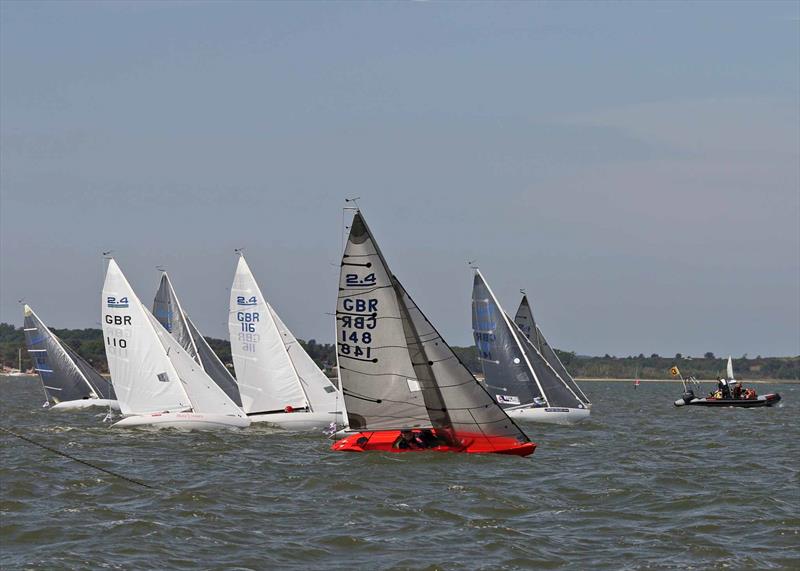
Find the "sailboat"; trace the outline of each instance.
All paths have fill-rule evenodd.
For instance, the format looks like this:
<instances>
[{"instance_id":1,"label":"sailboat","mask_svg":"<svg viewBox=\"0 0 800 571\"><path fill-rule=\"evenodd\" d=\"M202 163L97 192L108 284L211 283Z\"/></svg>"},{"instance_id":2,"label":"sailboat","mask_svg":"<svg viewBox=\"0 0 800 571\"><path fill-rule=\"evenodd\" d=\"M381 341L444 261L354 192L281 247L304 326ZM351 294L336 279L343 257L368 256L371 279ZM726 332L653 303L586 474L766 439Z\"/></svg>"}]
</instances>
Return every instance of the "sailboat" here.
<instances>
[{"instance_id":1,"label":"sailboat","mask_svg":"<svg viewBox=\"0 0 800 571\"><path fill-rule=\"evenodd\" d=\"M562 375L566 371L534 322L526 297L524 297L514 322L506 314L480 271L475 269L472 300L473 331L487 387L499 403L512 418L524 421L563 424L573 424L588 418L590 413L588 401L569 375L567 381ZM558 370L554 364L562 366Z\"/></svg>"},{"instance_id":2,"label":"sailboat","mask_svg":"<svg viewBox=\"0 0 800 571\"><path fill-rule=\"evenodd\" d=\"M20 376L26 376L26 372L22 370L22 350L20 347L18 350L18 369L11 369L4 373L7 376L15 377Z\"/></svg>"},{"instance_id":3,"label":"sailboat","mask_svg":"<svg viewBox=\"0 0 800 571\"><path fill-rule=\"evenodd\" d=\"M123 418L112 426L119 427L151 426L202 429L249 426L250 421L238 407L206 373L198 363L143 305L134 292L115 260L110 258L102 294L103 331L109 367Z\"/></svg>"},{"instance_id":4,"label":"sailboat","mask_svg":"<svg viewBox=\"0 0 800 571\"><path fill-rule=\"evenodd\" d=\"M93 367L62 340L52 333L27 303L23 308L24 320L24 331L28 350L41 381L46 398L45 406L53 410L76 410L94 407L108 407L119 410L119 406L110 383L96 371Z\"/></svg>"},{"instance_id":5,"label":"sailboat","mask_svg":"<svg viewBox=\"0 0 800 571\"><path fill-rule=\"evenodd\" d=\"M341 422L338 391L307 353L264 297L244 257L240 254L230 294L229 331L233 361L243 410L253 422L266 422L288 430L302 431L327 429L331 424Z\"/></svg>"},{"instance_id":6,"label":"sailboat","mask_svg":"<svg viewBox=\"0 0 800 571\"><path fill-rule=\"evenodd\" d=\"M477 453L494 453L527 456L534 452L535 446L456 356L390 270L361 213L356 211L342 260L336 316L339 376L348 424L345 437L332 444L333 451L385 451L396 452L426 450Z\"/></svg>"},{"instance_id":7,"label":"sailboat","mask_svg":"<svg viewBox=\"0 0 800 571\"><path fill-rule=\"evenodd\" d=\"M236 381L186 313L185 313L175 292L168 274L164 270L153 304L153 314L165 329L171 333L183 348L203 369L236 405L241 407L241 399Z\"/></svg>"}]
</instances>

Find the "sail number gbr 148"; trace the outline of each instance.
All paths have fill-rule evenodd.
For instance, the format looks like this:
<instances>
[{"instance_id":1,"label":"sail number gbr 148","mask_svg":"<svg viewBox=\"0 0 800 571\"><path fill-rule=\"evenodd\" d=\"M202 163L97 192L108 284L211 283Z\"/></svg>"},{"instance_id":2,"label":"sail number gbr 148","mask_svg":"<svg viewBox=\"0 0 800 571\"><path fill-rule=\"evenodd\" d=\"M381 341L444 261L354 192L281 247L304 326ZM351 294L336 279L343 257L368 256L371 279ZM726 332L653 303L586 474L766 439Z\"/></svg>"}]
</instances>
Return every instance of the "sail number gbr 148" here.
<instances>
[{"instance_id":1,"label":"sail number gbr 148","mask_svg":"<svg viewBox=\"0 0 800 571\"><path fill-rule=\"evenodd\" d=\"M358 360L374 362L378 361L372 354L374 334L377 323L378 299L373 298L351 297L343 297L341 309L338 317L340 324L340 330L338 342L339 348L339 356ZM375 281L374 273L361 278L356 274L346 274L345 279L346 288L359 289L366 285L374 285Z\"/></svg>"}]
</instances>

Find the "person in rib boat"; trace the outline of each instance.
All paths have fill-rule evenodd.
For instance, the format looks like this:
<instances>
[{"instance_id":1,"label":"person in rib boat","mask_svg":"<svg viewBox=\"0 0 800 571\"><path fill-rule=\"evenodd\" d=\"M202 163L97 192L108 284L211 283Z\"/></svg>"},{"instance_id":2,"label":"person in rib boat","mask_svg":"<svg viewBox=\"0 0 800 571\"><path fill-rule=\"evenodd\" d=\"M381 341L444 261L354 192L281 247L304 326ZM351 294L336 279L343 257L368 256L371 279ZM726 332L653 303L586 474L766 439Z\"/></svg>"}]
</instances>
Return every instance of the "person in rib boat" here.
<instances>
[{"instance_id":1,"label":"person in rib boat","mask_svg":"<svg viewBox=\"0 0 800 571\"><path fill-rule=\"evenodd\" d=\"M107 359L123 418L113 426L120 427L150 426L159 427L175 427L191 429L244 428L251 422L242 411L208 375L199 364L141 303L115 261L110 258L102 295L102 323Z\"/></svg>"},{"instance_id":2,"label":"person in rib boat","mask_svg":"<svg viewBox=\"0 0 800 571\"><path fill-rule=\"evenodd\" d=\"M333 451L382 451L391 452L436 451L507 454L525 456L533 453L536 447L460 361L390 270L360 212L355 213L342 262L336 315L337 333L336 341L340 383L348 427L336 435L345 437L333 443Z\"/></svg>"}]
</instances>

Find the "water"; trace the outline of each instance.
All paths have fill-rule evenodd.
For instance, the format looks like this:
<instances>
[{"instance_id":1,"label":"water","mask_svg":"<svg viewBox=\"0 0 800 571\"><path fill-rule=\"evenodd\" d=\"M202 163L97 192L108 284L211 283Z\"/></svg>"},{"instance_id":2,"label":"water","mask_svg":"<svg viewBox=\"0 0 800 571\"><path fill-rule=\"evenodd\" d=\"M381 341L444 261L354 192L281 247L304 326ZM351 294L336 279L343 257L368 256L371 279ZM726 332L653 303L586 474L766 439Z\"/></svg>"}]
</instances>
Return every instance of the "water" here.
<instances>
[{"instance_id":1,"label":"water","mask_svg":"<svg viewBox=\"0 0 800 571\"><path fill-rule=\"evenodd\" d=\"M777 390L784 396L783 406L770 409L674 409L681 385L645 382L637 391L628 383L585 383L581 385L596 404L590 422L574 427L528 425L528 433L540 446L531 458L438 454L350 454L329 452L329 441L313 435L296 436L259 426L238 432L123 431L102 424L103 413L55 413L41 409L42 393L33 379L0 378L1 425L159 488L147 490L106 475L3 434L0 473L0 568L5 569L388 569L800 569L800 385L757 385L758 391Z\"/></svg>"}]
</instances>

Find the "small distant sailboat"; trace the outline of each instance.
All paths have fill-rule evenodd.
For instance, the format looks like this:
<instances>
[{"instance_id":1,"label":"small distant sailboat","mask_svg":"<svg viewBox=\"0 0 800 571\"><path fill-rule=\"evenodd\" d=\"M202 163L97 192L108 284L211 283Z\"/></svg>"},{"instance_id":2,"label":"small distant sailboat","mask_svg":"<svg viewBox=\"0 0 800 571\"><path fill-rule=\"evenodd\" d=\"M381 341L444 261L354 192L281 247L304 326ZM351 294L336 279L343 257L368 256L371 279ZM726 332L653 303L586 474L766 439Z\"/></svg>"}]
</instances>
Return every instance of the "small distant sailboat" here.
<instances>
[{"instance_id":1,"label":"small distant sailboat","mask_svg":"<svg viewBox=\"0 0 800 571\"><path fill-rule=\"evenodd\" d=\"M241 407L241 399L236 381L183 309L166 271L163 271L160 283L153 304L153 314L165 329L171 333L183 348L203 369L237 406Z\"/></svg>"},{"instance_id":2,"label":"small distant sailboat","mask_svg":"<svg viewBox=\"0 0 800 571\"><path fill-rule=\"evenodd\" d=\"M112 425L116 427L131 427L144 426L207 429L249 426L250 421L237 406L208 375L198 363L143 305L134 292L115 260L110 259L102 295L103 332L109 367L122 414L125 418Z\"/></svg>"},{"instance_id":3,"label":"small distant sailboat","mask_svg":"<svg viewBox=\"0 0 800 571\"><path fill-rule=\"evenodd\" d=\"M640 385L640 380L637 374L637 378L634 379L634 389L638 389L638 388Z\"/></svg>"},{"instance_id":4,"label":"small distant sailboat","mask_svg":"<svg viewBox=\"0 0 800 571\"><path fill-rule=\"evenodd\" d=\"M341 423L342 418L337 389L306 352L264 297L244 257L240 254L230 296L229 331L233 361L243 410L253 422L266 422L288 430L300 431L328 429L332 423Z\"/></svg>"},{"instance_id":5,"label":"small distant sailboat","mask_svg":"<svg viewBox=\"0 0 800 571\"><path fill-rule=\"evenodd\" d=\"M351 225L349 236L342 260L336 316L337 326L337 356L348 424L346 436L332 445L334 451L378 451L399 452L423 450L475 453L493 453L526 456L534 452L535 446L456 356L390 270L361 213L357 211Z\"/></svg>"},{"instance_id":6,"label":"small distant sailboat","mask_svg":"<svg viewBox=\"0 0 800 571\"><path fill-rule=\"evenodd\" d=\"M52 333L27 303L23 308L24 320L24 331L28 350L41 381L47 401L44 405L53 410L78 410L93 407L108 407L119 410L119 405L115 397L113 387L86 361L62 340Z\"/></svg>"},{"instance_id":7,"label":"small distant sailboat","mask_svg":"<svg viewBox=\"0 0 800 571\"><path fill-rule=\"evenodd\" d=\"M22 368L22 350L20 347L18 350L18 369L13 369L7 370L4 374L7 376L15 377L20 376L26 376L26 372Z\"/></svg>"},{"instance_id":8,"label":"small distant sailboat","mask_svg":"<svg viewBox=\"0 0 800 571\"><path fill-rule=\"evenodd\" d=\"M589 418L590 405L542 335L535 323L525 296L513 323L503 309L480 271L475 269L472 302L473 331L487 387L508 415L515 419L524 421L563 424L573 424Z\"/></svg>"}]
</instances>

